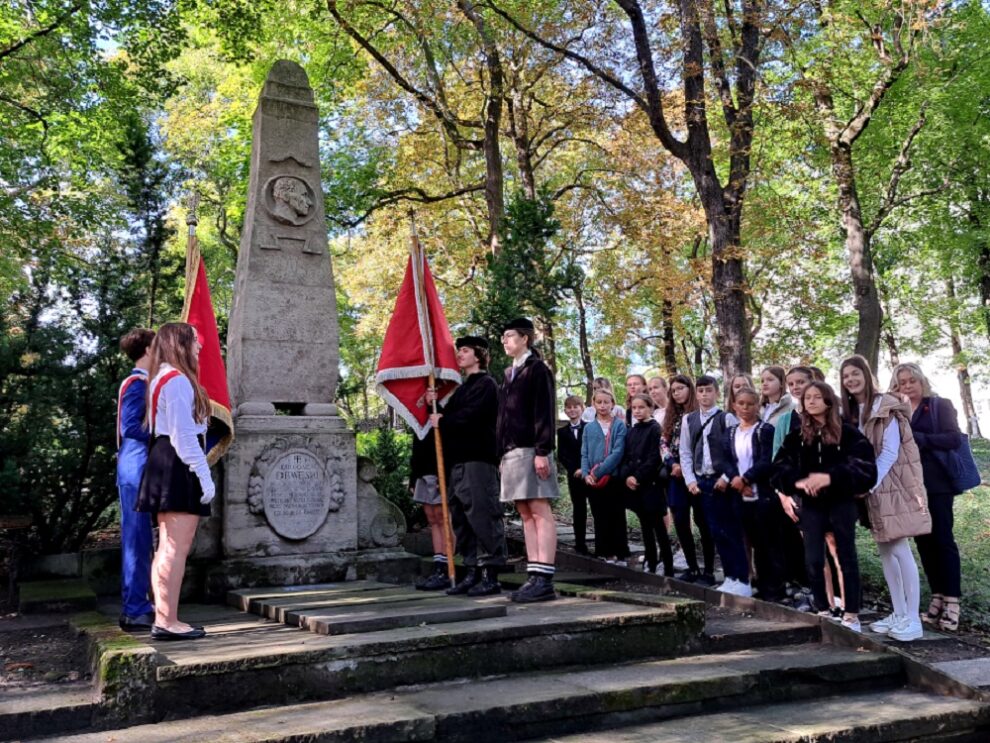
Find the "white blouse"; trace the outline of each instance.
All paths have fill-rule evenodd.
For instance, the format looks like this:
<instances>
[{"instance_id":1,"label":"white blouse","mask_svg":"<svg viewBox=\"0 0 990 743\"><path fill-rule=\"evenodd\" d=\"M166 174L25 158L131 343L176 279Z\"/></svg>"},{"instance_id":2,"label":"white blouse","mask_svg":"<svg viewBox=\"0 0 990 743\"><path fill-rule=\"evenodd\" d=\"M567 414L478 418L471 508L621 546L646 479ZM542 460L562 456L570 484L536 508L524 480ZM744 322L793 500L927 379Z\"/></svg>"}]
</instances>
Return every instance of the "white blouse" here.
<instances>
[{"instance_id":1,"label":"white blouse","mask_svg":"<svg viewBox=\"0 0 990 743\"><path fill-rule=\"evenodd\" d=\"M187 377L181 373L163 386L159 395L152 435L168 436L171 444L180 460L198 477L204 494L203 501L208 502L215 496L215 486L210 473L209 465L199 439L207 430L207 423L197 423L193 416L195 401L194 391ZM160 379L175 368L166 363L162 365L149 387L149 395L153 395Z\"/></svg>"}]
</instances>

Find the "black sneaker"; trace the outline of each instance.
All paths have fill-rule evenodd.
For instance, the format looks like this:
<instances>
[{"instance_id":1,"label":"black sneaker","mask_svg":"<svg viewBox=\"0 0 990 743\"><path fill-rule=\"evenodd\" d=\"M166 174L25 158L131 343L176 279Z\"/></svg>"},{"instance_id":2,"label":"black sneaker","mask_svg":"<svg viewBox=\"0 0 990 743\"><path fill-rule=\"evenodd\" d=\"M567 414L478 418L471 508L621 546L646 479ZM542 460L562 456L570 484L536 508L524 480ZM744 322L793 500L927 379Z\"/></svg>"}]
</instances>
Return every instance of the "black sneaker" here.
<instances>
[{"instance_id":1,"label":"black sneaker","mask_svg":"<svg viewBox=\"0 0 990 743\"><path fill-rule=\"evenodd\" d=\"M432 573L426 577L416 582L415 587L417 590L430 591L443 590L451 587L451 583L447 573L446 567L442 565L438 565L434 569Z\"/></svg>"},{"instance_id":2,"label":"black sneaker","mask_svg":"<svg viewBox=\"0 0 990 743\"><path fill-rule=\"evenodd\" d=\"M155 612L149 612L149 613L133 617L121 614L119 618L119 625L122 630L130 632L145 632L150 631L155 622Z\"/></svg>"},{"instance_id":3,"label":"black sneaker","mask_svg":"<svg viewBox=\"0 0 990 743\"><path fill-rule=\"evenodd\" d=\"M674 577L675 579L690 583L694 583L698 578L698 574L694 571L689 569L675 574Z\"/></svg>"},{"instance_id":4,"label":"black sneaker","mask_svg":"<svg viewBox=\"0 0 990 743\"><path fill-rule=\"evenodd\" d=\"M527 588L521 589L512 600L518 603L532 603L553 600L558 598L553 585L552 579L542 576L536 576L535 581Z\"/></svg>"},{"instance_id":5,"label":"black sneaker","mask_svg":"<svg viewBox=\"0 0 990 743\"><path fill-rule=\"evenodd\" d=\"M459 595L466 594L475 584L479 582L480 578L481 569L476 567L470 567L464 578L455 585L447 589L446 592L449 595Z\"/></svg>"},{"instance_id":6,"label":"black sneaker","mask_svg":"<svg viewBox=\"0 0 990 743\"><path fill-rule=\"evenodd\" d=\"M493 568L482 568L481 575L481 579L472 587L467 591L467 595L471 597L476 597L499 594L501 591L501 587L497 579L497 570Z\"/></svg>"},{"instance_id":7,"label":"black sneaker","mask_svg":"<svg viewBox=\"0 0 990 743\"><path fill-rule=\"evenodd\" d=\"M510 600L515 601L518 595L525 590L529 590L536 581L537 579L536 574L530 574L528 577L526 582L518 589L511 592L509 596Z\"/></svg>"},{"instance_id":8,"label":"black sneaker","mask_svg":"<svg viewBox=\"0 0 990 743\"><path fill-rule=\"evenodd\" d=\"M695 579L694 584L703 586L710 587L715 586L715 579L713 574L709 573L702 573Z\"/></svg>"}]
</instances>

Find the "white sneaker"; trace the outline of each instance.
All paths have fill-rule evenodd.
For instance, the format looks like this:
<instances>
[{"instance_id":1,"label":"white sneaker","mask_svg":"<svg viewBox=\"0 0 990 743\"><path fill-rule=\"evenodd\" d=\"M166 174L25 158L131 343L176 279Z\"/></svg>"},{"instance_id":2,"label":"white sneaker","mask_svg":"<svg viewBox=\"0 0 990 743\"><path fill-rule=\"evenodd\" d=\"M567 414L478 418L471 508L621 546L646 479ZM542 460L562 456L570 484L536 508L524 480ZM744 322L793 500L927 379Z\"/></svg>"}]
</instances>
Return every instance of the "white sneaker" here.
<instances>
[{"instance_id":1,"label":"white sneaker","mask_svg":"<svg viewBox=\"0 0 990 743\"><path fill-rule=\"evenodd\" d=\"M654 572L655 575L660 576L665 576L665 572L664 567L662 564L658 564Z\"/></svg>"},{"instance_id":2,"label":"white sneaker","mask_svg":"<svg viewBox=\"0 0 990 743\"><path fill-rule=\"evenodd\" d=\"M646 573L650 573L655 572L650 569L650 568L648 564L644 562L641 567L642 571Z\"/></svg>"},{"instance_id":3,"label":"white sneaker","mask_svg":"<svg viewBox=\"0 0 990 743\"><path fill-rule=\"evenodd\" d=\"M862 631L861 624L858 618L854 620L843 618L841 622L841 626L851 630L858 633Z\"/></svg>"},{"instance_id":4,"label":"white sneaker","mask_svg":"<svg viewBox=\"0 0 990 743\"><path fill-rule=\"evenodd\" d=\"M720 586L716 590L720 592L731 594L735 595L736 589L738 582L730 578L726 578Z\"/></svg>"},{"instance_id":5,"label":"white sneaker","mask_svg":"<svg viewBox=\"0 0 990 743\"><path fill-rule=\"evenodd\" d=\"M919 616L910 616L902 617L900 622L891 627L888 633L889 637L902 642L906 642L923 638L924 633L922 623Z\"/></svg>"},{"instance_id":6,"label":"white sneaker","mask_svg":"<svg viewBox=\"0 0 990 743\"><path fill-rule=\"evenodd\" d=\"M624 567L628 567L628 564L626 560L622 559L618 560L616 560L614 564L617 566Z\"/></svg>"},{"instance_id":7,"label":"white sneaker","mask_svg":"<svg viewBox=\"0 0 990 743\"><path fill-rule=\"evenodd\" d=\"M891 613L885 617L870 624L870 629L877 634L885 635L889 633L891 629L899 623L903 618L893 613Z\"/></svg>"},{"instance_id":8,"label":"white sneaker","mask_svg":"<svg viewBox=\"0 0 990 743\"><path fill-rule=\"evenodd\" d=\"M676 572L688 570L688 565L683 550L678 550L673 557L673 566Z\"/></svg>"},{"instance_id":9,"label":"white sneaker","mask_svg":"<svg viewBox=\"0 0 990 743\"><path fill-rule=\"evenodd\" d=\"M735 581L736 584L734 594L743 597L753 597L753 590L751 584L740 581Z\"/></svg>"}]
</instances>

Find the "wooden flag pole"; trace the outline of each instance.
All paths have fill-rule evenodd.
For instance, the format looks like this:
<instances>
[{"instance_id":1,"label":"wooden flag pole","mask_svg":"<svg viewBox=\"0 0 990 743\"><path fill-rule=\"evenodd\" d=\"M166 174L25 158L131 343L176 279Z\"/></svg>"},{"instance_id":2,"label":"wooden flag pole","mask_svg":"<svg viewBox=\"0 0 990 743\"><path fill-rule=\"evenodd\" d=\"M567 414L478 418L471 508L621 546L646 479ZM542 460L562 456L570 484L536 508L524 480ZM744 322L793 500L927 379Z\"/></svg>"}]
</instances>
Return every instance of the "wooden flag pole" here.
<instances>
[{"instance_id":1,"label":"wooden flag pole","mask_svg":"<svg viewBox=\"0 0 990 743\"><path fill-rule=\"evenodd\" d=\"M427 362L431 369L428 379L428 389L434 396L431 404L433 414L438 414L436 394L435 361L433 350L432 327L430 323L423 280L423 255L416 229L414 213L410 210L411 230L411 248L413 267L417 280L418 303L426 317L425 332L430 334L426 345L431 355ZM442 508L444 544L449 576L452 584L456 583L456 568L454 562L454 542L451 527L446 484L446 480L441 433L438 426L434 426L435 447L438 471L437 476Z\"/></svg>"}]
</instances>

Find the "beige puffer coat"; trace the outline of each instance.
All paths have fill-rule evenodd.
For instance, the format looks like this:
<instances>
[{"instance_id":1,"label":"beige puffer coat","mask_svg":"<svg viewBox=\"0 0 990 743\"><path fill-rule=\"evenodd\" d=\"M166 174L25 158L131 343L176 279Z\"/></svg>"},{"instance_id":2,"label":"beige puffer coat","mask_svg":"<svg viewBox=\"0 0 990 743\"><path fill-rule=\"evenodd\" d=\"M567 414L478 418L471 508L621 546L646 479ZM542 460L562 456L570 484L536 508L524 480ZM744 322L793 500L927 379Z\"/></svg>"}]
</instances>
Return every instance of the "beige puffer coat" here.
<instances>
[{"instance_id":1,"label":"beige puffer coat","mask_svg":"<svg viewBox=\"0 0 990 743\"><path fill-rule=\"evenodd\" d=\"M880 543L893 541L897 539L931 533L931 517L928 509L919 449L914 439L910 423L910 406L893 395L884 394L877 412L870 415L864 427L864 433L878 455L882 447L884 433L888 425L897 425L900 430L900 444L897 460L876 490L868 494L867 499L871 527L875 540Z\"/></svg>"}]
</instances>

